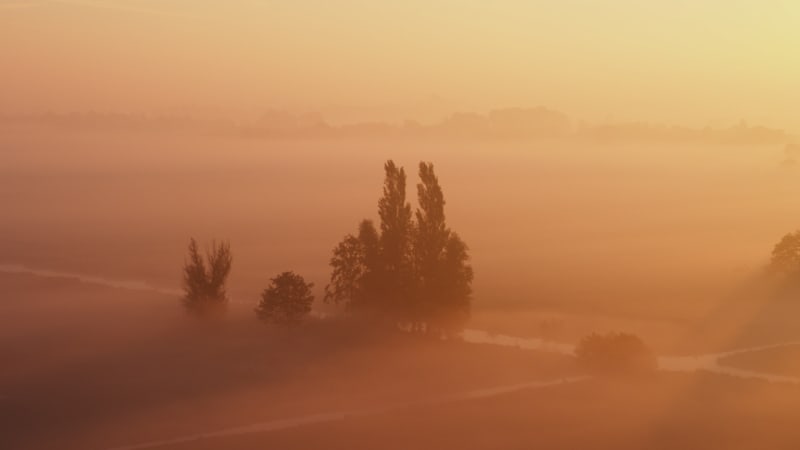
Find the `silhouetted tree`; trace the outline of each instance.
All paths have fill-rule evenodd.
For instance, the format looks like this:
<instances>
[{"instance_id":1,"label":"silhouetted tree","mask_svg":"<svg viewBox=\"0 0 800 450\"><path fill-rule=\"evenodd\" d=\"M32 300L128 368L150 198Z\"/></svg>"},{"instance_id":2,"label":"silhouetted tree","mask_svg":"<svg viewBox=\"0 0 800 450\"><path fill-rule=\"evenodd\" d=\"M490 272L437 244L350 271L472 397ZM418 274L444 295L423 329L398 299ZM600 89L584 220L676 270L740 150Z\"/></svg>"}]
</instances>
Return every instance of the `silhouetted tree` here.
<instances>
[{"instance_id":1,"label":"silhouetted tree","mask_svg":"<svg viewBox=\"0 0 800 450\"><path fill-rule=\"evenodd\" d=\"M384 311L400 320L407 321L411 316L410 296L413 282L410 233L412 228L411 206L406 200L406 175L403 168L399 168L390 160L384 164L385 176L382 196L378 203L378 211L380 219L379 262L375 275L377 292Z\"/></svg>"},{"instance_id":2,"label":"silhouetted tree","mask_svg":"<svg viewBox=\"0 0 800 450\"><path fill-rule=\"evenodd\" d=\"M419 166L419 174L421 182L417 184L418 196L418 207L415 214L416 222L413 235L413 250L416 274L423 292L437 282L441 263L450 234L445 222L444 207L445 203L442 191L437 178L434 173L432 164L421 162Z\"/></svg>"},{"instance_id":3,"label":"silhouetted tree","mask_svg":"<svg viewBox=\"0 0 800 450\"><path fill-rule=\"evenodd\" d=\"M256 310L257 316L263 321L289 327L297 325L310 313L314 297L311 290L314 283L306 283L303 277L288 270L271 279L270 285L263 291L261 300Z\"/></svg>"},{"instance_id":4,"label":"silhouetted tree","mask_svg":"<svg viewBox=\"0 0 800 450\"><path fill-rule=\"evenodd\" d=\"M333 269L330 282L326 288L325 300L345 304L350 308L378 312L396 320L407 315L411 285L413 281L410 251L411 209L405 195L406 177L404 170L396 166L392 160L384 165L385 173L383 194L378 203L380 222L380 234L371 221L365 220L360 223L358 236L348 235L337 245L330 263Z\"/></svg>"},{"instance_id":5,"label":"silhouetted tree","mask_svg":"<svg viewBox=\"0 0 800 450\"><path fill-rule=\"evenodd\" d=\"M347 235L334 249L330 264L333 270L330 283L326 286L325 301L344 303L351 309L378 312L396 324L401 324L415 331L447 333L460 329L469 313L472 276L466 244L445 225L444 197L431 163L420 163L419 206L413 221L410 206L405 197L406 177L403 169L389 161L384 165L385 173L383 195L379 201L380 235L370 221L362 221L358 236Z\"/></svg>"},{"instance_id":6,"label":"silhouetted tree","mask_svg":"<svg viewBox=\"0 0 800 450\"><path fill-rule=\"evenodd\" d=\"M380 270L379 265L379 236L372 221L365 220L360 223L358 237L348 234L335 248L330 263L333 270L330 283L325 287L325 302L344 303L349 308L364 308L376 305L378 296L376 278Z\"/></svg>"},{"instance_id":7,"label":"silhouetted tree","mask_svg":"<svg viewBox=\"0 0 800 450\"><path fill-rule=\"evenodd\" d=\"M416 220L413 235L413 250L416 287L415 304L415 317L425 322L428 331L446 332L460 328L468 317L473 273L468 263L469 258L467 246L458 236L447 227L444 212L445 200L432 164L421 162L419 166L418 207L415 214Z\"/></svg>"},{"instance_id":8,"label":"silhouetted tree","mask_svg":"<svg viewBox=\"0 0 800 450\"><path fill-rule=\"evenodd\" d=\"M438 297L434 297L434 307L428 319L429 326L443 333L452 334L461 329L469 317L471 304L472 283L474 275L473 270L469 263L468 247L455 232L451 232L447 242L442 260L440 264Z\"/></svg>"},{"instance_id":9,"label":"silhouetted tree","mask_svg":"<svg viewBox=\"0 0 800 450\"><path fill-rule=\"evenodd\" d=\"M226 242L217 243L213 242L207 251L205 261L200 253L196 241L192 237L188 247L188 259L184 264L183 283L185 295L183 301L188 312L194 315L204 317L217 317L224 314L227 304L226 282L231 268L232 260L230 245Z\"/></svg>"},{"instance_id":10,"label":"silhouetted tree","mask_svg":"<svg viewBox=\"0 0 800 450\"><path fill-rule=\"evenodd\" d=\"M650 373L657 369L656 357L638 336L626 333L611 333L604 335L594 333L581 339L575 350L575 354L580 365L590 373L601 375L634 375Z\"/></svg>"},{"instance_id":11,"label":"silhouetted tree","mask_svg":"<svg viewBox=\"0 0 800 450\"><path fill-rule=\"evenodd\" d=\"M786 235L774 246L770 264L770 268L773 272L785 275L800 276L800 230Z\"/></svg>"}]
</instances>

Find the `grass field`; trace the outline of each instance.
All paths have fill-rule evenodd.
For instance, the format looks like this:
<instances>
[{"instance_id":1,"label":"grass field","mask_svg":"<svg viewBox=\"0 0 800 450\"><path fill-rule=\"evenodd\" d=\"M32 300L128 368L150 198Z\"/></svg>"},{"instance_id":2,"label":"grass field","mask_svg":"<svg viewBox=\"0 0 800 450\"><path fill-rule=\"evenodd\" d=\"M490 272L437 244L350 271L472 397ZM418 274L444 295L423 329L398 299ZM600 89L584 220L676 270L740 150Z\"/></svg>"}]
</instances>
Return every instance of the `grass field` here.
<instances>
[{"instance_id":1,"label":"grass field","mask_svg":"<svg viewBox=\"0 0 800 450\"><path fill-rule=\"evenodd\" d=\"M1 353L5 370L0 375L0 408L3 436L10 436L14 448L101 448L131 441L138 441L326 411L369 407L495 386L565 377L577 372L570 357L482 345L432 341L393 333L371 331L347 322L315 321L295 330L269 329L241 311L220 324L196 324L184 318L174 297L92 286L66 280L53 280L21 275L0 275L0 286L12 301L4 302ZM35 327L15 327L15 323L40 323ZM47 319L34 320L47 312Z\"/></svg>"},{"instance_id":2,"label":"grass field","mask_svg":"<svg viewBox=\"0 0 800 450\"><path fill-rule=\"evenodd\" d=\"M8 299L2 304L0 396L0 423L5 449L101 449L234 429L245 425L347 411L368 411L360 415L269 432L235 434L162 447L191 449L308 448L428 448L432 449L559 448L730 448L790 448L800 437L794 425L800 388L792 385L772 384L704 374L662 374L646 379L582 381L461 399L460 394L540 380L563 380L581 373L571 357L495 346L436 341L383 332L344 321L313 321L296 330L270 329L255 321L248 311L235 308L227 321L202 325L186 319L173 296L90 285L71 280L7 274L0 276L0 287ZM745 353L734 362L766 370L787 371L773 361Z\"/></svg>"}]
</instances>

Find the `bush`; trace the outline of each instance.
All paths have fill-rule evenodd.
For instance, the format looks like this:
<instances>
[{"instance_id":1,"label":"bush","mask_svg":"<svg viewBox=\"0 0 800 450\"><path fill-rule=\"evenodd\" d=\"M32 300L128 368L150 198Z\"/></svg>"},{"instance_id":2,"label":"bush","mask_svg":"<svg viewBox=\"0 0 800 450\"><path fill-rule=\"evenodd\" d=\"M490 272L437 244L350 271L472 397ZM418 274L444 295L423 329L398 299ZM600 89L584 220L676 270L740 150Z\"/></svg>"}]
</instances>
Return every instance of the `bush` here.
<instances>
[{"instance_id":1,"label":"bush","mask_svg":"<svg viewBox=\"0 0 800 450\"><path fill-rule=\"evenodd\" d=\"M313 283L307 283L302 276L289 271L280 274L271 280L270 284L262 294L262 298L256 311L257 315L263 322L290 327L300 324L308 315L311 311L311 306L314 300L312 292Z\"/></svg>"},{"instance_id":2,"label":"bush","mask_svg":"<svg viewBox=\"0 0 800 450\"><path fill-rule=\"evenodd\" d=\"M800 231L795 231L784 236L773 248L769 269L773 272L797 279L800 272Z\"/></svg>"},{"instance_id":3,"label":"bush","mask_svg":"<svg viewBox=\"0 0 800 450\"><path fill-rule=\"evenodd\" d=\"M581 339L575 351L579 365L590 373L600 375L622 375L651 373L657 369L657 362L655 356L638 336L626 333L610 333L603 335L594 333Z\"/></svg>"}]
</instances>

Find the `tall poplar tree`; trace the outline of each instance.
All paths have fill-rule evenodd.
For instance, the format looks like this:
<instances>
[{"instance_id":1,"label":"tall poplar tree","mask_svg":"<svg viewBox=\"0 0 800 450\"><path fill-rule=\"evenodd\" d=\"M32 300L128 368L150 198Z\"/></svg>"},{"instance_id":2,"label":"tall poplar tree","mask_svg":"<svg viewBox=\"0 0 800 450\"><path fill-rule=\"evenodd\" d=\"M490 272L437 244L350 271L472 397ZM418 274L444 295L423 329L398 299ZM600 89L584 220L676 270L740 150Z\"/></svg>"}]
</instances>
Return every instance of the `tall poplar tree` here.
<instances>
[{"instance_id":1,"label":"tall poplar tree","mask_svg":"<svg viewBox=\"0 0 800 450\"><path fill-rule=\"evenodd\" d=\"M377 312L395 324L417 332L425 331L434 334L449 334L460 329L469 314L471 290L473 275L466 244L446 226L444 196L431 163L420 163L417 190L419 205L413 217L410 204L406 200L406 172L390 160L384 165L385 175L382 196L378 203L378 214L380 218L380 231L368 220L362 221L357 236L348 234L334 249L330 264L332 268L331 280L326 289L325 300L344 304L352 310Z\"/></svg>"}]
</instances>

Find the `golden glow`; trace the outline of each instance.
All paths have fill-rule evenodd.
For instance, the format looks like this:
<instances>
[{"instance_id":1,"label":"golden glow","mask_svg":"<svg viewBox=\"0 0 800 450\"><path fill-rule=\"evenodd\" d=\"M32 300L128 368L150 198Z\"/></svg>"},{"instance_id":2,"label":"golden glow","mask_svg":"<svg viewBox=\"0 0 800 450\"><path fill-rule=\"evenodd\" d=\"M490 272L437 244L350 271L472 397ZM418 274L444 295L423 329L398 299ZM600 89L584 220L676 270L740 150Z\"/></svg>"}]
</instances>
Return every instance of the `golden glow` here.
<instances>
[{"instance_id":1,"label":"golden glow","mask_svg":"<svg viewBox=\"0 0 800 450\"><path fill-rule=\"evenodd\" d=\"M280 0L272 1L100 0L18 1L0 3L1 107L3 112L88 109L150 111L189 106L255 111L273 107L325 111L333 120L353 118L430 118L455 110L480 110L513 105L548 105L587 120L641 120L698 125L731 123L741 119L799 130L800 120L794 112L800 76L800 3L793 1L578 1L409 1L405 2Z\"/></svg>"}]
</instances>

